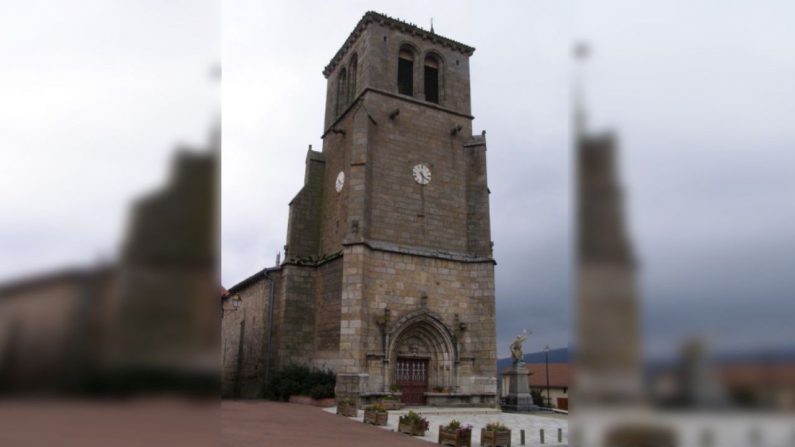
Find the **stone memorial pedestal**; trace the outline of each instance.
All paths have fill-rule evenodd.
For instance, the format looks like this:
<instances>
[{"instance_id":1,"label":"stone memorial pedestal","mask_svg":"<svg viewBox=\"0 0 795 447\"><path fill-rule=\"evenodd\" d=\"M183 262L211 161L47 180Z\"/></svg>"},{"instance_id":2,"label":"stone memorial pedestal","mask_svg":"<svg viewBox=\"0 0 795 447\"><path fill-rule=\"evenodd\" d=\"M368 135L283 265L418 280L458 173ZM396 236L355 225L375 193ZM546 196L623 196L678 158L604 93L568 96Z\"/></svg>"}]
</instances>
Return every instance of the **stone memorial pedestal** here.
<instances>
[{"instance_id":1,"label":"stone memorial pedestal","mask_svg":"<svg viewBox=\"0 0 795 447\"><path fill-rule=\"evenodd\" d=\"M513 365L502 374L509 378L508 394L505 399L505 403L502 407L503 410L509 412L515 412L534 411L540 408L533 404L532 398L529 392L528 381L530 373L528 369L523 365Z\"/></svg>"}]
</instances>

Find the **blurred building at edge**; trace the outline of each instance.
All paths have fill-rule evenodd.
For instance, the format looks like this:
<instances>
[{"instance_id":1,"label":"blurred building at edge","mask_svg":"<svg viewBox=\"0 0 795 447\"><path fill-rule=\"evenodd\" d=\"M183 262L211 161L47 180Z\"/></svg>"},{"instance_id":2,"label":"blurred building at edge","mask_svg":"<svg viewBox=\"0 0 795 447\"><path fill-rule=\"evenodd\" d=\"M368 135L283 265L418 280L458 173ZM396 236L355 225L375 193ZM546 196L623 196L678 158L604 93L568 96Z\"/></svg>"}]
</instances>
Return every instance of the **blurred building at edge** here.
<instances>
[{"instance_id":1,"label":"blurred building at edge","mask_svg":"<svg viewBox=\"0 0 795 447\"><path fill-rule=\"evenodd\" d=\"M179 149L174 156L169 180L164 188L135 201L132 207L119 259L88 267L66 268L0 284L0 393L19 395L61 393L118 394L173 391L215 395L218 389L219 304L217 298L217 220L216 183L218 139L214 137L208 147Z\"/></svg>"}]
</instances>

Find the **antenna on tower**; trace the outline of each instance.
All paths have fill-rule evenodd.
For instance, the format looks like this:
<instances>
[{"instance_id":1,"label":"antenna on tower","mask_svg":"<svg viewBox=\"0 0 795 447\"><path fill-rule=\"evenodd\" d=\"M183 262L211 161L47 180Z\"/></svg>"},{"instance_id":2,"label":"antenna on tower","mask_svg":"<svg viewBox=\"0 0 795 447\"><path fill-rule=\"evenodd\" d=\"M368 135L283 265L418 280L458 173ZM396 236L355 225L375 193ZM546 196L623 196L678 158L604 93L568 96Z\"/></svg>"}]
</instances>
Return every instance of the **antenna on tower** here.
<instances>
[{"instance_id":1,"label":"antenna on tower","mask_svg":"<svg viewBox=\"0 0 795 447\"><path fill-rule=\"evenodd\" d=\"M431 17L430 20L430 32L433 33L434 33L433 21L433 17Z\"/></svg>"}]
</instances>

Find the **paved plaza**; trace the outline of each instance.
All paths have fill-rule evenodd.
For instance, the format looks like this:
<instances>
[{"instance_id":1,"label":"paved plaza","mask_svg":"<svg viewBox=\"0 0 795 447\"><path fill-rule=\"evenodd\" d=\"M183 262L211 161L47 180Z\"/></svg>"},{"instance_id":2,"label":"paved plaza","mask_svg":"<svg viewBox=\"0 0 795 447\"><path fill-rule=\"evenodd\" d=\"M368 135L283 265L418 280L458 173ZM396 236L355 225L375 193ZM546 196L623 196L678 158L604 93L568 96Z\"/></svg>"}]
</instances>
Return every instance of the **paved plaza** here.
<instances>
[{"instance_id":1,"label":"paved plaza","mask_svg":"<svg viewBox=\"0 0 795 447\"><path fill-rule=\"evenodd\" d=\"M430 429L423 438L415 438L437 444L439 427L455 419L459 421L464 425L472 425L473 429L472 440L472 447L480 446L480 429L493 422L500 422L512 429L512 446L520 446L520 430L524 430L526 445L533 446L540 445L540 432L543 428L545 435L545 445L568 445L568 416L555 413L542 413L524 414L506 413L493 409L471 408L449 408L419 407L410 409L429 420ZM398 421L400 416L407 413L408 409L397 411L389 411L388 425L380 428L384 430L397 432ZM357 418L346 418L361 422L364 412L360 410ZM562 430L562 442L558 442L558 429ZM335 408L326 408L326 412L335 413Z\"/></svg>"},{"instance_id":2,"label":"paved plaza","mask_svg":"<svg viewBox=\"0 0 795 447\"><path fill-rule=\"evenodd\" d=\"M376 427L362 422L363 413L360 409L358 418L346 418L335 414L335 408L320 409L312 406L264 401L223 401L221 406L222 420L222 445L238 447L255 446L313 446L322 445L326 447L344 446L421 447L437 442L438 426L454 419L473 426L472 447L480 446L479 439L480 428L491 422L499 421L514 429L512 445L519 446L519 429L526 430L526 445L533 446L540 445L539 429L544 428L547 437L545 445L567 445L568 420L566 416L550 414L510 414L488 409L448 409L424 407L413 408L429 420L431 428L424 438L413 437L397 432L398 417L408 411L390 411L388 427ZM557 443L557 428L563 429L563 443Z\"/></svg>"},{"instance_id":3,"label":"paved plaza","mask_svg":"<svg viewBox=\"0 0 795 447\"><path fill-rule=\"evenodd\" d=\"M328 413L319 408L311 406L259 400L255 401L223 401L221 407L221 425L222 446L236 447L305 446L342 447L427 447L428 444L405 435L380 429L373 426Z\"/></svg>"}]
</instances>

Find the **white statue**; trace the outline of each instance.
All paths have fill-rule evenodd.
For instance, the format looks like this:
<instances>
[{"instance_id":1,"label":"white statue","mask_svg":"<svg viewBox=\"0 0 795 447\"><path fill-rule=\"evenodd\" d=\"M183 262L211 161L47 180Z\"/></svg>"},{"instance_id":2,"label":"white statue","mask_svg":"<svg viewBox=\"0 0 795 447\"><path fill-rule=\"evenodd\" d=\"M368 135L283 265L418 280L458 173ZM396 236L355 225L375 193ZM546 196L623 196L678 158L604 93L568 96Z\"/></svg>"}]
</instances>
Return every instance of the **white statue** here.
<instances>
[{"instance_id":1,"label":"white statue","mask_svg":"<svg viewBox=\"0 0 795 447\"><path fill-rule=\"evenodd\" d=\"M523 357L522 344L527 338L530 333L525 328L522 333L516 336L516 337L510 346L511 353L514 365L520 365L524 364Z\"/></svg>"}]
</instances>

